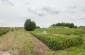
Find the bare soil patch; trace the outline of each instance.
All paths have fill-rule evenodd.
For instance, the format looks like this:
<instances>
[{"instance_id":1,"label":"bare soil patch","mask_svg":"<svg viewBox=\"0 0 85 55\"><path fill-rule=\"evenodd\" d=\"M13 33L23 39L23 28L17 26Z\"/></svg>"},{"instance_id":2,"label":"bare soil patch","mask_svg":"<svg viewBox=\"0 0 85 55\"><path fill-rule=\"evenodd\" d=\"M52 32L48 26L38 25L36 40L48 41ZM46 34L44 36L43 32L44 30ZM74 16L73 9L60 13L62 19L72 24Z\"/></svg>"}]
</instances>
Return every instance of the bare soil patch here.
<instances>
[{"instance_id":1,"label":"bare soil patch","mask_svg":"<svg viewBox=\"0 0 85 55\"><path fill-rule=\"evenodd\" d=\"M45 44L41 41L35 37L33 36L32 38L35 45L35 48L34 48L37 52L42 53L46 52L44 51L49 51L50 50L46 44Z\"/></svg>"}]
</instances>

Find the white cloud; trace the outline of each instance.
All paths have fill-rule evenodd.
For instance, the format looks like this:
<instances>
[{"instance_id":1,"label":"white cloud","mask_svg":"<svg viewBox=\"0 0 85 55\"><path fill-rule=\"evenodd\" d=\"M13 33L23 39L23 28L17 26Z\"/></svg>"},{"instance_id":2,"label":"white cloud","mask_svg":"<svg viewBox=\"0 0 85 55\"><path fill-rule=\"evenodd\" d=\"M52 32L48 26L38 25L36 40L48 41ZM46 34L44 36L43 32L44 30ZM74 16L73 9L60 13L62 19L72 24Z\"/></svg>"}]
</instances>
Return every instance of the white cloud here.
<instances>
[{"instance_id":1,"label":"white cloud","mask_svg":"<svg viewBox=\"0 0 85 55\"><path fill-rule=\"evenodd\" d=\"M72 22L76 24L77 25L85 25L84 22L85 24L85 11L84 13L85 9L85 0L0 0L0 26L23 26L24 22L26 19L26 18L30 18L35 21L36 21L37 25L43 27L47 27L54 23L61 22Z\"/></svg>"},{"instance_id":2,"label":"white cloud","mask_svg":"<svg viewBox=\"0 0 85 55\"><path fill-rule=\"evenodd\" d=\"M9 5L14 6L14 5L11 1L7 0L1 0L1 2L5 5Z\"/></svg>"}]
</instances>

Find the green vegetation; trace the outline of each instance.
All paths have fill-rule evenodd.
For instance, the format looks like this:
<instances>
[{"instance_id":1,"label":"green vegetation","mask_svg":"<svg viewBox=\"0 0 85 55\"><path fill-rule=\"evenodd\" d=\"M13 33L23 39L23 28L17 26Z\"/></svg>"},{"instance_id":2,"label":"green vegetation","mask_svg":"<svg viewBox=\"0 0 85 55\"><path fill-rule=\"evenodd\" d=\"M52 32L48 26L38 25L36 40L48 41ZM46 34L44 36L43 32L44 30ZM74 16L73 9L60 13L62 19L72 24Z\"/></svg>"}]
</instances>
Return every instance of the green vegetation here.
<instances>
[{"instance_id":1,"label":"green vegetation","mask_svg":"<svg viewBox=\"0 0 85 55\"><path fill-rule=\"evenodd\" d=\"M60 49L64 49L69 47L81 45L83 42L82 38L81 38L84 34L85 33L84 29L75 28L77 29L73 28L69 28L59 27L49 27L51 28L43 29L36 29L35 31L31 32L32 34L45 43L52 49L59 50ZM44 29L46 32L47 30L47 34L43 34Z\"/></svg>"},{"instance_id":2,"label":"green vegetation","mask_svg":"<svg viewBox=\"0 0 85 55\"><path fill-rule=\"evenodd\" d=\"M35 29L36 27L36 25L34 21L31 21L31 19L28 19L25 21L24 28L26 31L31 31Z\"/></svg>"},{"instance_id":3,"label":"green vegetation","mask_svg":"<svg viewBox=\"0 0 85 55\"><path fill-rule=\"evenodd\" d=\"M45 54L43 55L85 55L85 46L74 46L76 47L72 47L67 49L55 51L51 51L45 52Z\"/></svg>"},{"instance_id":4,"label":"green vegetation","mask_svg":"<svg viewBox=\"0 0 85 55\"><path fill-rule=\"evenodd\" d=\"M33 30L35 31L32 31L28 32L30 31L25 31L23 27L9 27L11 28L5 27L1 27L0 30L0 37L1 35L0 40L0 50L3 51L8 51L13 54L18 55L85 55L85 27L69 28L70 27L58 26L52 26L48 28L38 28ZM43 46L39 45L40 43L41 42L36 41L36 45L35 42L32 35L31 36L30 32L36 37L44 43L51 49L49 50L41 50L44 49ZM39 43L38 46L37 43L38 43Z\"/></svg>"},{"instance_id":5,"label":"green vegetation","mask_svg":"<svg viewBox=\"0 0 85 55\"><path fill-rule=\"evenodd\" d=\"M72 28L77 28L77 26L76 26L72 23L66 23L62 22L64 23L59 23L51 25L52 26L62 26Z\"/></svg>"},{"instance_id":6,"label":"green vegetation","mask_svg":"<svg viewBox=\"0 0 85 55\"><path fill-rule=\"evenodd\" d=\"M13 55L37 55L36 51L34 50L34 46L35 47L32 39L32 35L27 31L23 30L21 26L20 28L18 27L14 28L10 28L9 32L6 34L0 37L0 51L5 51L9 52ZM5 30L6 30L6 29L5 28Z\"/></svg>"},{"instance_id":7,"label":"green vegetation","mask_svg":"<svg viewBox=\"0 0 85 55\"><path fill-rule=\"evenodd\" d=\"M0 27L0 36L7 33L9 30L9 28L7 27Z\"/></svg>"}]
</instances>

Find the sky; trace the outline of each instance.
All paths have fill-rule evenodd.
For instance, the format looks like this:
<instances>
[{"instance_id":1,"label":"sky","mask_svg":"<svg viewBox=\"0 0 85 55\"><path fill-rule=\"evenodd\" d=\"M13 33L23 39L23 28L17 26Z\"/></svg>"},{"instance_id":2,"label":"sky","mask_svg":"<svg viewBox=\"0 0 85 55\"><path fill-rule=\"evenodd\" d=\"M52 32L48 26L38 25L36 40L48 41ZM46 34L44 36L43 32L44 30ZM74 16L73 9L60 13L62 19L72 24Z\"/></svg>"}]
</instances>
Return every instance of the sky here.
<instances>
[{"instance_id":1,"label":"sky","mask_svg":"<svg viewBox=\"0 0 85 55\"><path fill-rule=\"evenodd\" d=\"M31 19L31 20L36 22L37 26L44 27L48 27L53 24L60 22L64 22L73 23L78 26L85 26L85 0L0 0L0 27L23 27L24 25L25 20L27 19Z\"/></svg>"}]
</instances>

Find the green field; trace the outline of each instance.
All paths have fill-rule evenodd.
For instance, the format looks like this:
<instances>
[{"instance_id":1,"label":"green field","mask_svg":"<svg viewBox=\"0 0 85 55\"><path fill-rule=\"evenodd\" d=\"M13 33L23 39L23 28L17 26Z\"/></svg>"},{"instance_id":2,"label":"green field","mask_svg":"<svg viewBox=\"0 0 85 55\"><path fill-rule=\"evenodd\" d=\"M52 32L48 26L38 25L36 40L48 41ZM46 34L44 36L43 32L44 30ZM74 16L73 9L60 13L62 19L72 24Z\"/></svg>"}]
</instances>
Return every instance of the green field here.
<instances>
[{"instance_id":1,"label":"green field","mask_svg":"<svg viewBox=\"0 0 85 55\"><path fill-rule=\"evenodd\" d=\"M53 54L51 55L56 55L57 54L58 55L85 55L84 50L85 52L85 45L84 47L85 43L84 45L85 32L85 28L74 28L60 27L51 27L47 28L37 29L35 31L31 32L33 35L42 41L48 46L49 46L50 49L55 51L52 52L56 54ZM45 34L43 34L43 30L44 31L48 32Z\"/></svg>"},{"instance_id":2,"label":"green field","mask_svg":"<svg viewBox=\"0 0 85 55\"><path fill-rule=\"evenodd\" d=\"M11 54L12 55L85 55L85 28L73 28L61 27L57 27L41 28L36 29L33 31L28 32L30 31L26 31L21 27L12 28L14 27L10 28L12 27L7 28L9 27L1 27L0 30L0 51L5 52L7 52ZM44 32L46 33L43 33Z\"/></svg>"}]
</instances>

